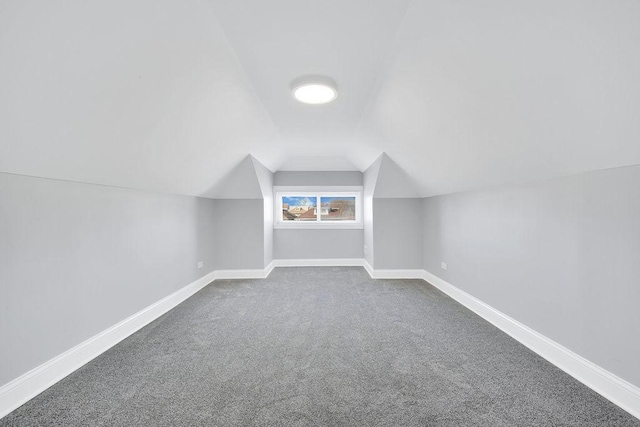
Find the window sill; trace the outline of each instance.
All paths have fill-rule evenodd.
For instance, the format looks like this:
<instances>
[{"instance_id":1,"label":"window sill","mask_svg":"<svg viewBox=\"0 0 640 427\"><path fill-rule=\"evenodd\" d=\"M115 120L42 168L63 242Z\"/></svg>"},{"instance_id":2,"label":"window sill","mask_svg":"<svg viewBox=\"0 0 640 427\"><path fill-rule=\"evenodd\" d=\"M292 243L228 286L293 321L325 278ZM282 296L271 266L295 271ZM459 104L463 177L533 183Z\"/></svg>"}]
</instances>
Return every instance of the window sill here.
<instances>
[{"instance_id":1,"label":"window sill","mask_svg":"<svg viewBox=\"0 0 640 427\"><path fill-rule=\"evenodd\" d=\"M301 221L297 222L293 221L289 223L285 223L279 222L274 223L274 229L285 229L289 230L302 229L315 229L319 230L323 229L327 230L328 229L334 230L339 229L364 229L363 223L359 222L343 223L321 223L309 221L310 222Z\"/></svg>"}]
</instances>

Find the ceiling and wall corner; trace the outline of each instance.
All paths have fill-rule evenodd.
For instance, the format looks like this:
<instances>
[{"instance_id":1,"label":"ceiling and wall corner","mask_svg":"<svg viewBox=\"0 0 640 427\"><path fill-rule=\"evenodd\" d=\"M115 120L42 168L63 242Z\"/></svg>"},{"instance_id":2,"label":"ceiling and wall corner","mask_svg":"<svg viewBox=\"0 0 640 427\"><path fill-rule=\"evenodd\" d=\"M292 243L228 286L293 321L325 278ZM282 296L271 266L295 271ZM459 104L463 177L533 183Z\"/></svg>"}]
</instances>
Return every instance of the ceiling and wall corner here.
<instances>
[{"instance_id":1,"label":"ceiling and wall corner","mask_svg":"<svg viewBox=\"0 0 640 427\"><path fill-rule=\"evenodd\" d=\"M210 198L219 199L263 199L272 195L273 177L273 173L254 157L249 154L240 162L212 188L209 192Z\"/></svg>"},{"instance_id":2,"label":"ceiling and wall corner","mask_svg":"<svg viewBox=\"0 0 640 427\"><path fill-rule=\"evenodd\" d=\"M421 197L416 188L416 186L411 177L401 168L384 152L380 157L380 161L373 198L417 198Z\"/></svg>"},{"instance_id":3,"label":"ceiling and wall corner","mask_svg":"<svg viewBox=\"0 0 640 427\"><path fill-rule=\"evenodd\" d=\"M263 194L261 184L258 178L252 156L247 156L239 163L211 189L210 193L213 199L263 199Z\"/></svg>"},{"instance_id":4,"label":"ceiling and wall corner","mask_svg":"<svg viewBox=\"0 0 640 427\"><path fill-rule=\"evenodd\" d=\"M271 198L273 195L273 191L274 173L271 171L253 156L248 156L253 164L254 169L260 188L263 198Z\"/></svg>"},{"instance_id":5,"label":"ceiling and wall corner","mask_svg":"<svg viewBox=\"0 0 640 427\"><path fill-rule=\"evenodd\" d=\"M0 4L0 171L11 173L206 197L218 197L219 185L249 153L271 171L364 171L384 152L415 184L417 195L424 197L640 163L640 87L635 76L640 75L640 2L539 1L526 3L492 0L486 2L329 0L319 3L279 0L268 2L237 2L229 0L201 0L187 3L143 0L134 4L122 0L101 4L74 0L60 4L14 1ZM302 105L291 97L291 81L313 73L336 80L339 96L327 105Z\"/></svg>"}]
</instances>

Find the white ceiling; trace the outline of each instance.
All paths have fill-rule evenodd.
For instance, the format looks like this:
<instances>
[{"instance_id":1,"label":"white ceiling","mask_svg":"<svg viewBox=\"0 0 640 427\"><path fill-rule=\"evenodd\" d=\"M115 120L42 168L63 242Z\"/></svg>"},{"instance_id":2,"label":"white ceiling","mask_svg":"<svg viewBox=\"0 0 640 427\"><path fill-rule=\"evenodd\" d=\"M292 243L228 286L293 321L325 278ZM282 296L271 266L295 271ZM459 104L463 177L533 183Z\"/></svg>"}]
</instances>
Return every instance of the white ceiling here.
<instances>
[{"instance_id":1,"label":"white ceiling","mask_svg":"<svg viewBox=\"0 0 640 427\"><path fill-rule=\"evenodd\" d=\"M409 0L343 0L311 1L289 0L256 1L210 0L215 12L228 40L278 131L277 145L284 148L284 156L264 156L260 159L273 169L296 170L333 170L346 167L344 158L355 155L349 148L350 143L405 13ZM306 75L328 76L335 80L339 89L338 99L329 105L304 105L293 99L290 89L292 81ZM358 169L352 165L350 170Z\"/></svg>"},{"instance_id":2,"label":"white ceiling","mask_svg":"<svg viewBox=\"0 0 640 427\"><path fill-rule=\"evenodd\" d=\"M276 136L275 129L217 22L210 5L206 2L161 0L90 2L75 0L59 2L17 0L0 2L0 171L172 193L207 196L212 194L212 188L249 154L270 154L276 150L269 144Z\"/></svg>"},{"instance_id":3,"label":"white ceiling","mask_svg":"<svg viewBox=\"0 0 640 427\"><path fill-rule=\"evenodd\" d=\"M60 2L12 0L0 2L0 171L165 192L207 196L249 153L274 170L365 170L383 151L413 179L422 196L426 196L640 163L640 2L632 1L587 2L579 0L520 2L502 1L282 0L219 0L180 2L161 0L90 2L75 0ZM325 74L337 81L340 93L336 102L321 107L298 104L290 97L290 81L304 74Z\"/></svg>"},{"instance_id":4,"label":"white ceiling","mask_svg":"<svg viewBox=\"0 0 640 427\"><path fill-rule=\"evenodd\" d=\"M393 54L361 126L361 150L384 151L416 180L423 195L432 195L518 182L524 182L586 171L640 163L640 2L615 0L606 2L574 0L503 1L487 0L481 1L413 1L396 38Z\"/></svg>"}]
</instances>

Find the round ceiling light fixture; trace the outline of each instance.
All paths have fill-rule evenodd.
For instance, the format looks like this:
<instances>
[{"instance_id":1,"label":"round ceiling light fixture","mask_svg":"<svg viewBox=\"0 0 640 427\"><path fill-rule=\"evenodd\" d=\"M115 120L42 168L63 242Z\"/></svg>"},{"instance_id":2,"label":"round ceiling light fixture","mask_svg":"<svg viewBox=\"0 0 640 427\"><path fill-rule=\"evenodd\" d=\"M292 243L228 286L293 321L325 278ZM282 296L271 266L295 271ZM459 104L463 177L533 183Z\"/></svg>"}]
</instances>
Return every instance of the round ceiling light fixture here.
<instances>
[{"instance_id":1,"label":"round ceiling light fixture","mask_svg":"<svg viewBox=\"0 0 640 427\"><path fill-rule=\"evenodd\" d=\"M310 104L325 104L334 101L338 95L336 83L330 78L319 76L307 76L296 79L292 84L292 93L295 99L303 103Z\"/></svg>"}]
</instances>

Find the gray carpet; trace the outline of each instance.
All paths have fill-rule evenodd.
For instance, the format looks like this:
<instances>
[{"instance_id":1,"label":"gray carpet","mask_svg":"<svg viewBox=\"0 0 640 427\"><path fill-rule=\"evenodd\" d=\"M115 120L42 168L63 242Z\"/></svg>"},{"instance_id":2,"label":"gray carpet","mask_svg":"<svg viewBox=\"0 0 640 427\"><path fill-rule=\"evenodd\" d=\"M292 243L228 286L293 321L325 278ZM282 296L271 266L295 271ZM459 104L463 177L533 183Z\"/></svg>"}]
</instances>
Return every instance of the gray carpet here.
<instances>
[{"instance_id":1,"label":"gray carpet","mask_svg":"<svg viewBox=\"0 0 640 427\"><path fill-rule=\"evenodd\" d=\"M372 280L361 267L345 268L278 268L265 280L227 280L214 283L0 421L1 426L401 426L640 426L637 420L576 381L431 286L421 280Z\"/></svg>"}]
</instances>

